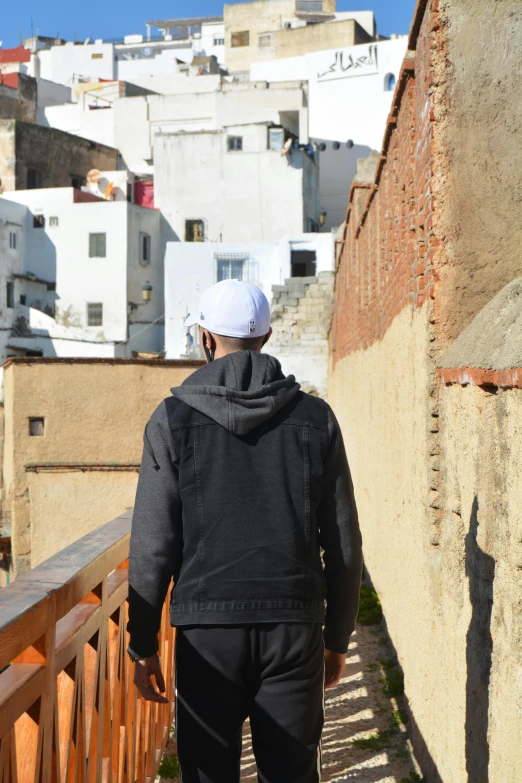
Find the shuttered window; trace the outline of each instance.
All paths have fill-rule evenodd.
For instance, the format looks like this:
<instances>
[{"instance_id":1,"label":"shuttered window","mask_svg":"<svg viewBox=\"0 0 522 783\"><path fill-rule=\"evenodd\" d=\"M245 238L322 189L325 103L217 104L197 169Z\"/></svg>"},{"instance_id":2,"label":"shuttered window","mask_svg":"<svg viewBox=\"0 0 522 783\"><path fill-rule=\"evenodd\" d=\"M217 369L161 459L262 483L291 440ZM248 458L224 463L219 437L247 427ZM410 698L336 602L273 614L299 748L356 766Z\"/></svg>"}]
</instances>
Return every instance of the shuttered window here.
<instances>
[{"instance_id":1,"label":"shuttered window","mask_svg":"<svg viewBox=\"0 0 522 783\"><path fill-rule=\"evenodd\" d=\"M93 257L106 258L106 233L89 233L89 257Z\"/></svg>"},{"instance_id":2,"label":"shuttered window","mask_svg":"<svg viewBox=\"0 0 522 783\"><path fill-rule=\"evenodd\" d=\"M103 303L87 303L87 320L88 326L99 326L103 325Z\"/></svg>"}]
</instances>

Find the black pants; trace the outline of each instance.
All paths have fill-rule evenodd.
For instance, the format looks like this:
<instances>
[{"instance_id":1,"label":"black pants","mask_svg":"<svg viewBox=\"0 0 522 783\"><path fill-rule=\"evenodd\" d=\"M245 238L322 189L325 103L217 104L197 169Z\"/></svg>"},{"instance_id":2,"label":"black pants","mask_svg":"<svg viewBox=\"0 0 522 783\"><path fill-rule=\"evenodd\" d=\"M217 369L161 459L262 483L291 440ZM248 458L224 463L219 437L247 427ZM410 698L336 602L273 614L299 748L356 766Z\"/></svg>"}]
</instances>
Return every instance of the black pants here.
<instances>
[{"instance_id":1,"label":"black pants","mask_svg":"<svg viewBox=\"0 0 522 783\"><path fill-rule=\"evenodd\" d=\"M323 726L324 650L321 624L289 624L281 623L243 626L203 626L178 628L176 639L176 735L183 783L238 783L240 779L240 760L243 722L250 716L253 748L260 783L320 783L320 739Z\"/></svg>"}]
</instances>

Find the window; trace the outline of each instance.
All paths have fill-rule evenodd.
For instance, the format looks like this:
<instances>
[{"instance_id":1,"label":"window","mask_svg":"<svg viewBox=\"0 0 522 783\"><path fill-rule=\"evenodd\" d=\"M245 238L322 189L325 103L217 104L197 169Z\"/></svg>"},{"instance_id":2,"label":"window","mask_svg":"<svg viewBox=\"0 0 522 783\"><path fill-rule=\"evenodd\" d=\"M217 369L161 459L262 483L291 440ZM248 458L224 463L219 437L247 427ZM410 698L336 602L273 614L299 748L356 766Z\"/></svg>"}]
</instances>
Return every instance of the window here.
<instances>
[{"instance_id":1,"label":"window","mask_svg":"<svg viewBox=\"0 0 522 783\"><path fill-rule=\"evenodd\" d=\"M140 254L139 259L141 264L145 266L150 264L151 260L151 236L143 232L139 233Z\"/></svg>"},{"instance_id":2,"label":"window","mask_svg":"<svg viewBox=\"0 0 522 783\"><path fill-rule=\"evenodd\" d=\"M284 23L284 29L292 29L292 23L288 21Z\"/></svg>"},{"instance_id":3,"label":"window","mask_svg":"<svg viewBox=\"0 0 522 783\"><path fill-rule=\"evenodd\" d=\"M185 242L203 242L205 233L204 230L204 220L185 220Z\"/></svg>"},{"instance_id":4,"label":"window","mask_svg":"<svg viewBox=\"0 0 522 783\"><path fill-rule=\"evenodd\" d=\"M7 282L6 287L6 302L7 308L14 308L14 282Z\"/></svg>"},{"instance_id":5,"label":"window","mask_svg":"<svg viewBox=\"0 0 522 783\"><path fill-rule=\"evenodd\" d=\"M219 37L213 39L213 45L216 46L223 46L225 43L225 39L223 38L219 38Z\"/></svg>"},{"instance_id":6,"label":"window","mask_svg":"<svg viewBox=\"0 0 522 783\"><path fill-rule=\"evenodd\" d=\"M268 128L268 146L269 150L277 151L281 151L284 144L284 132L283 128Z\"/></svg>"},{"instance_id":7,"label":"window","mask_svg":"<svg viewBox=\"0 0 522 783\"><path fill-rule=\"evenodd\" d=\"M269 33L265 34L262 34L258 36L258 47L261 48L266 48L271 46L272 44L272 35Z\"/></svg>"},{"instance_id":8,"label":"window","mask_svg":"<svg viewBox=\"0 0 522 783\"><path fill-rule=\"evenodd\" d=\"M126 189L127 197L127 202L132 203L133 203L133 192L134 188L132 183L128 182L127 185Z\"/></svg>"},{"instance_id":9,"label":"window","mask_svg":"<svg viewBox=\"0 0 522 783\"><path fill-rule=\"evenodd\" d=\"M56 291L56 283L54 282L48 282L46 285L47 292L48 291Z\"/></svg>"},{"instance_id":10,"label":"window","mask_svg":"<svg viewBox=\"0 0 522 783\"><path fill-rule=\"evenodd\" d=\"M77 175L71 175L71 185L73 188L80 189L86 184L86 180L84 177Z\"/></svg>"},{"instance_id":11,"label":"window","mask_svg":"<svg viewBox=\"0 0 522 783\"><path fill-rule=\"evenodd\" d=\"M45 426L45 421L43 417L30 417L28 421L29 421L29 435L39 437L44 436Z\"/></svg>"},{"instance_id":12,"label":"window","mask_svg":"<svg viewBox=\"0 0 522 783\"><path fill-rule=\"evenodd\" d=\"M245 254L229 253L231 254L215 254L215 257L217 265L217 282L228 279L244 280L244 274L245 262L248 260L249 256Z\"/></svg>"},{"instance_id":13,"label":"window","mask_svg":"<svg viewBox=\"0 0 522 783\"><path fill-rule=\"evenodd\" d=\"M249 46L250 45L249 38L249 31L243 31L241 32L232 33L231 38L231 47L233 48Z\"/></svg>"},{"instance_id":14,"label":"window","mask_svg":"<svg viewBox=\"0 0 522 783\"><path fill-rule=\"evenodd\" d=\"M59 218L56 216L51 216L49 220L49 224L51 227L55 227L59 225Z\"/></svg>"},{"instance_id":15,"label":"window","mask_svg":"<svg viewBox=\"0 0 522 783\"><path fill-rule=\"evenodd\" d=\"M291 277L304 277L315 276L316 270L316 255L315 251L299 250L291 250Z\"/></svg>"},{"instance_id":16,"label":"window","mask_svg":"<svg viewBox=\"0 0 522 783\"><path fill-rule=\"evenodd\" d=\"M18 235L16 231L10 231L9 236L9 245L10 249L16 251L18 248Z\"/></svg>"},{"instance_id":17,"label":"window","mask_svg":"<svg viewBox=\"0 0 522 783\"><path fill-rule=\"evenodd\" d=\"M27 175L27 189L37 189L41 187L41 173L38 169L34 168L28 168Z\"/></svg>"},{"instance_id":18,"label":"window","mask_svg":"<svg viewBox=\"0 0 522 783\"><path fill-rule=\"evenodd\" d=\"M91 59L103 59L103 53L94 53L91 55Z\"/></svg>"},{"instance_id":19,"label":"window","mask_svg":"<svg viewBox=\"0 0 522 783\"><path fill-rule=\"evenodd\" d=\"M44 228L45 226L45 219L44 215L40 214L38 215L34 215L33 218L33 228Z\"/></svg>"},{"instance_id":20,"label":"window","mask_svg":"<svg viewBox=\"0 0 522 783\"><path fill-rule=\"evenodd\" d=\"M26 304L26 296L25 294L21 294L19 298L19 300L20 304L25 306Z\"/></svg>"},{"instance_id":21,"label":"window","mask_svg":"<svg viewBox=\"0 0 522 783\"><path fill-rule=\"evenodd\" d=\"M385 76L385 82L384 87L385 91L392 91L395 89L396 83L396 78L394 74L390 73Z\"/></svg>"},{"instance_id":22,"label":"window","mask_svg":"<svg viewBox=\"0 0 522 783\"><path fill-rule=\"evenodd\" d=\"M89 257L106 258L106 233L89 233Z\"/></svg>"},{"instance_id":23,"label":"window","mask_svg":"<svg viewBox=\"0 0 522 783\"><path fill-rule=\"evenodd\" d=\"M228 151L243 151L243 138L241 137L229 136L227 139L227 143Z\"/></svg>"},{"instance_id":24,"label":"window","mask_svg":"<svg viewBox=\"0 0 522 783\"><path fill-rule=\"evenodd\" d=\"M87 303L87 326L102 326L103 322L103 303Z\"/></svg>"}]
</instances>

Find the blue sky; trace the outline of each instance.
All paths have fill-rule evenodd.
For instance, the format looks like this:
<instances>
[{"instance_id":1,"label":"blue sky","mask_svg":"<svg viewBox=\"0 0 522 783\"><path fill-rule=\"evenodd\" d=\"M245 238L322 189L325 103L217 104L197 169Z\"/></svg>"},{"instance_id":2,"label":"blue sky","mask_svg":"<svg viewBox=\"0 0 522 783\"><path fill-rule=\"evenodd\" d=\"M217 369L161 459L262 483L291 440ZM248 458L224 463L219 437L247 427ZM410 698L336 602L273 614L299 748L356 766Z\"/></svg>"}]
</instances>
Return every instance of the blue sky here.
<instances>
[{"instance_id":1,"label":"blue sky","mask_svg":"<svg viewBox=\"0 0 522 783\"><path fill-rule=\"evenodd\" d=\"M38 29L41 35L53 36L59 34L62 38L84 40L90 35L95 38L116 38L126 34L145 32L144 22L148 20L201 15L222 15L223 0L192 0L188 2L168 2L164 0L150 0L146 3L135 0L94 0L79 2L68 0L22 0L18 2L5 2L0 19L0 37L4 48L18 45L21 37L31 36L31 18L34 32ZM338 11L357 10L374 10L379 32L386 36L393 32L404 33L408 31L416 0L374 0L370 2L353 2L349 0L337 0Z\"/></svg>"}]
</instances>

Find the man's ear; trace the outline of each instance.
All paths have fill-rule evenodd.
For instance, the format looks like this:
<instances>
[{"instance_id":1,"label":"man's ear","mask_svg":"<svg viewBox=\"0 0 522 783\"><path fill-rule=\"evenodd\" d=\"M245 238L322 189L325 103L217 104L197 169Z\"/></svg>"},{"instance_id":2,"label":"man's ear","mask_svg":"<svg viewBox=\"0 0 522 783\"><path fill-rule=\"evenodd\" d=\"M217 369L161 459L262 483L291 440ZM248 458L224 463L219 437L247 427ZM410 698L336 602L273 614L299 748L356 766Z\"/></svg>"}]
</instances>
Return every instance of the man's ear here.
<instances>
[{"instance_id":1,"label":"man's ear","mask_svg":"<svg viewBox=\"0 0 522 783\"><path fill-rule=\"evenodd\" d=\"M273 333L273 330L271 326L269 329L269 331L265 337L263 342L263 346L267 344L267 343L270 339Z\"/></svg>"}]
</instances>

